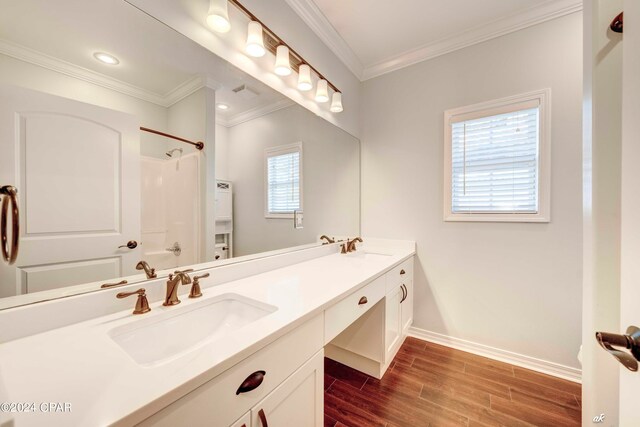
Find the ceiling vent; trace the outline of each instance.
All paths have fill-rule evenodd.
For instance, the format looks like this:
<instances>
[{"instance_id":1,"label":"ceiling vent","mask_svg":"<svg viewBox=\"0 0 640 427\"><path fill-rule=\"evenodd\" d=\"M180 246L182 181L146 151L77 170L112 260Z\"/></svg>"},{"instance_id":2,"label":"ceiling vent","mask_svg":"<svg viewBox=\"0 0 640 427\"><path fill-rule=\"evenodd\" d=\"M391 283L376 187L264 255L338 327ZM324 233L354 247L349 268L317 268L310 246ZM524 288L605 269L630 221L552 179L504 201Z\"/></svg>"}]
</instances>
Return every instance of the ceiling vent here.
<instances>
[{"instance_id":1,"label":"ceiling vent","mask_svg":"<svg viewBox=\"0 0 640 427\"><path fill-rule=\"evenodd\" d=\"M255 98L259 96L259 94L260 93L244 84L232 90L234 92L241 97L246 100L250 100Z\"/></svg>"}]
</instances>

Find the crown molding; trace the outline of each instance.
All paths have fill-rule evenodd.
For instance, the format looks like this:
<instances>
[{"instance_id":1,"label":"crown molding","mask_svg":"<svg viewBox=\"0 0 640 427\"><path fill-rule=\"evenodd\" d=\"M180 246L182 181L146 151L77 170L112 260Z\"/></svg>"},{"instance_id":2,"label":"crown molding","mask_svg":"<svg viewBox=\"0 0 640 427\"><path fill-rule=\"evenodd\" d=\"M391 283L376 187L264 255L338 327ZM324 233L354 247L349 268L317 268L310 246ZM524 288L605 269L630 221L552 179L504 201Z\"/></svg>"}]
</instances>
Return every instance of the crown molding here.
<instances>
[{"instance_id":1,"label":"crown molding","mask_svg":"<svg viewBox=\"0 0 640 427\"><path fill-rule=\"evenodd\" d=\"M216 123L229 128L240 124L274 112L297 104L288 98L284 98L266 106L256 107L230 117L226 119L216 114Z\"/></svg>"},{"instance_id":2,"label":"crown molding","mask_svg":"<svg viewBox=\"0 0 640 427\"><path fill-rule=\"evenodd\" d=\"M477 44L573 13L579 12L583 9L582 0L552 0L522 12L490 22L453 36L429 43L401 54L365 67L362 76L363 81L424 61L470 46Z\"/></svg>"},{"instance_id":3,"label":"crown molding","mask_svg":"<svg viewBox=\"0 0 640 427\"><path fill-rule=\"evenodd\" d=\"M312 0L286 0L287 3L310 28L362 82L366 80L470 46L517 31L582 10L582 0L551 0L522 12L493 21L449 37L432 42L403 53L369 65L362 65L359 59Z\"/></svg>"},{"instance_id":4,"label":"crown molding","mask_svg":"<svg viewBox=\"0 0 640 427\"><path fill-rule=\"evenodd\" d=\"M19 60L77 79L164 107L169 107L205 86L218 90L221 84L208 77L204 76L197 76L181 84L166 94L159 94L111 77L79 66L11 42L0 39L0 53Z\"/></svg>"},{"instance_id":5,"label":"crown molding","mask_svg":"<svg viewBox=\"0 0 640 427\"><path fill-rule=\"evenodd\" d=\"M286 0L286 2L307 25L322 41L347 67L359 80L362 80L363 70L363 66L360 60L317 6L312 0Z\"/></svg>"}]
</instances>

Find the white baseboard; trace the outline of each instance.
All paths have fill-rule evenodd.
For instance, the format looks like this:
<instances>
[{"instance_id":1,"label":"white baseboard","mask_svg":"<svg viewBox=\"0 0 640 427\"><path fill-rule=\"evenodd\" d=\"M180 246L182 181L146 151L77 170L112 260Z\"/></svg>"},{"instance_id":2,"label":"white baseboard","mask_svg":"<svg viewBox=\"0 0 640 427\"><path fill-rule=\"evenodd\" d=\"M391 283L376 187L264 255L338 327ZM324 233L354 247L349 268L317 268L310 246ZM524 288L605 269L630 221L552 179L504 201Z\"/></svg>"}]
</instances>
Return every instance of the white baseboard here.
<instances>
[{"instance_id":1,"label":"white baseboard","mask_svg":"<svg viewBox=\"0 0 640 427\"><path fill-rule=\"evenodd\" d=\"M409 330L409 336L485 357L514 365L571 381L581 383L582 371L579 369L567 366L496 348L433 332L418 328L412 326Z\"/></svg>"}]
</instances>

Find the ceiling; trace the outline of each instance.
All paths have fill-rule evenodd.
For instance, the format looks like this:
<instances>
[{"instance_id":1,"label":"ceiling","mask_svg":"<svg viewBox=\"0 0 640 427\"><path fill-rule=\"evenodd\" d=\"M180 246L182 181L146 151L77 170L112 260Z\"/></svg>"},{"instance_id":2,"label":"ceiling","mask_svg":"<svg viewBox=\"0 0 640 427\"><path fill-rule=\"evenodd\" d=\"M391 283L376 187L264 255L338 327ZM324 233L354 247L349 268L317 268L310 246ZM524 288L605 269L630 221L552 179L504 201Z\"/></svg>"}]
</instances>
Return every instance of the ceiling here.
<instances>
[{"instance_id":1,"label":"ceiling","mask_svg":"<svg viewBox=\"0 0 640 427\"><path fill-rule=\"evenodd\" d=\"M204 85L216 88L216 101L230 105L227 111L217 111L217 117L229 123L249 112L284 106L287 101L284 96L221 59L196 43L121 0L0 0L0 52L18 58L103 85L166 107ZM98 62L92 55L96 52L106 52L118 57L120 64L113 66ZM232 89L242 85L249 87L259 95L249 100L237 95Z\"/></svg>"},{"instance_id":2,"label":"ceiling","mask_svg":"<svg viewBox=\"0 0 640 427\"><path fill-rule=\"evenodd\" d=\"M569 13L582 10L582 0L400 0L393 2L374 2L367 0L287 0L289 4L316 33L349 67L360 78L367 79L473 44L536 24Z\"/></svg>"}]
</instances>

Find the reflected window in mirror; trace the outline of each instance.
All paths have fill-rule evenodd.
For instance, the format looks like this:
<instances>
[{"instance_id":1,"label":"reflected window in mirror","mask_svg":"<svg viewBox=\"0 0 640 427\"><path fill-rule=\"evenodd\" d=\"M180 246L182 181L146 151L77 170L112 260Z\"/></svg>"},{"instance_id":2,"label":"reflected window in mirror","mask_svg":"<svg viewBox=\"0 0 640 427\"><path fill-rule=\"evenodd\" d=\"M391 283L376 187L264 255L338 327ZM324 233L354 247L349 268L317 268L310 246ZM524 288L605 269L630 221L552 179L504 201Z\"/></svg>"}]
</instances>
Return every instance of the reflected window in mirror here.
<instances>
[{"instance_id":1,"label":"reflected window in mirror","mask_svg":"<svg viewBox=\"0 0 640 427\"><path fill-rule=\"evenodd\" d=\"M265 149L265 218L293 218L294 212L302 209L302 142L289 145Z\"/></svg>"}]
</instances>

